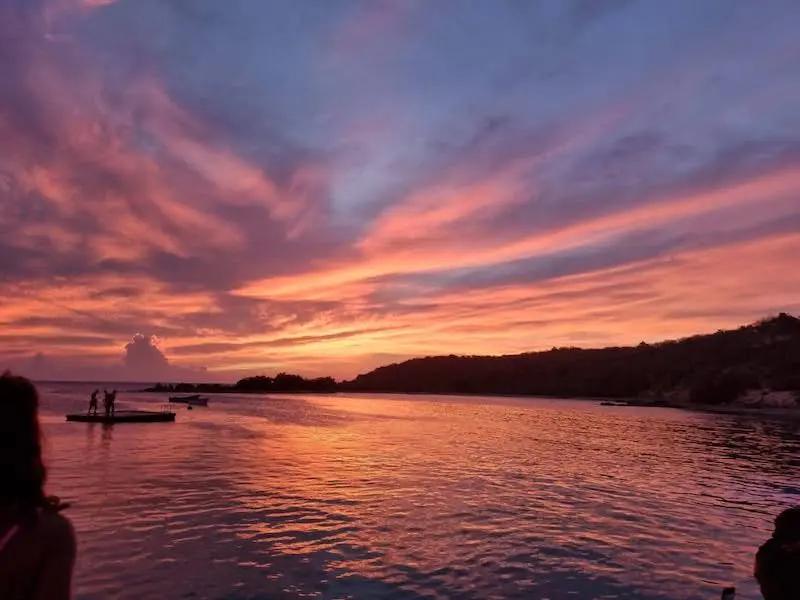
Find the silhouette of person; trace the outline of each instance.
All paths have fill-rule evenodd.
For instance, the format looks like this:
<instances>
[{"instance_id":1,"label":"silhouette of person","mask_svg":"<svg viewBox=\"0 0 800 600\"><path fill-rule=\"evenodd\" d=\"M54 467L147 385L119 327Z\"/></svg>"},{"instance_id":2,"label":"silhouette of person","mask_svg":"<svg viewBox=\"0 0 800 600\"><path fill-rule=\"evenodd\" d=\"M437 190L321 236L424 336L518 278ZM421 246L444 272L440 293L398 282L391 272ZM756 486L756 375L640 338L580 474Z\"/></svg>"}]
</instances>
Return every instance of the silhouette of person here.
<instances>
[{"instance_id":1,"label":"silhouette of person","mask_svg":"<svg viewBox=\"0 0 800 600\"><path fill-rule=\"evenodd\" d=\"M104 397L103 401L104 403L104 409L105 417L109 417L111 409L111 395L107 389L103 389Z\"/></svg>"},{"instance_id":2,"label":"silhouette of person","mask_svg":"<svg viewBox=\"0 0 800 600\"><path fill-rule=\"evenodd\" d=\"M96 415L98 407L98 400L97 398L99 393L99 389L95 389L91 394L89 407L88 414L92 414Z\"/></svg>"},{"instance_id":3,"label":"silhouette of person","mask_svg":"<svg viewBox=\"0 0 800 600\"><path fill-rule=\"evenodd\" d=\"M115 388L111 393L109 402L110 406L110 412L112 416L115 414L115 403L116 399L117 391Z\"/></svg>"},{"instance_id":4,"label":"silhouette of person","mask_svg":"<svg viewBox=\"0 0 800 600\"><path fill-rule=\"evenodd\" d=\"M66 600L70 598L71 579L76 551L75 535L69 520L58 511L66 507L55 498L45 496L44 487L46 470L42 461L40 431L38 419L38 395L35 387L26 379L5 373L0 378L0 598L46 599Z\"/></svg>"},{"instance_id":5,"label":"silhouette of person","mask_svg":"<svg viewBox=\"0 0 800 600\"><path fill-rule=\"evenodd\" d=\"M762 594L765 600L794 600L800 598L800 505L783 511L775 520L775 525L772 537L759 548L756 557L754 574L760 585Z\"/></svg>"}]
</instances>

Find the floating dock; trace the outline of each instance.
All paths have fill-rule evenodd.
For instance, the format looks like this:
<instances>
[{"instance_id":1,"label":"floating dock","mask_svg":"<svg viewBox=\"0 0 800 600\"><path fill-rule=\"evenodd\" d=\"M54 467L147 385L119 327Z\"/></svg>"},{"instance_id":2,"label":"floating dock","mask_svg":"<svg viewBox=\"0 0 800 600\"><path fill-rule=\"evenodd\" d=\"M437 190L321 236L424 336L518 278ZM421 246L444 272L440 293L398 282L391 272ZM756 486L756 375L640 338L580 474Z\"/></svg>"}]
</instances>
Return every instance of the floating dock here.
<instances>
[{"instance_id":1,"label":"floating dock","mask_svg":"<svg viewBox=\"0 0 800 600\"><path fill-rule=\"evenodd\" d=\"M66 421L110 424L121 423L139 423L162 422L175 422L176 413L167 411L120 410L112 414L107 416L103 413L94 414L80 413L66 415Z\"/></svg>"}]
</instances>

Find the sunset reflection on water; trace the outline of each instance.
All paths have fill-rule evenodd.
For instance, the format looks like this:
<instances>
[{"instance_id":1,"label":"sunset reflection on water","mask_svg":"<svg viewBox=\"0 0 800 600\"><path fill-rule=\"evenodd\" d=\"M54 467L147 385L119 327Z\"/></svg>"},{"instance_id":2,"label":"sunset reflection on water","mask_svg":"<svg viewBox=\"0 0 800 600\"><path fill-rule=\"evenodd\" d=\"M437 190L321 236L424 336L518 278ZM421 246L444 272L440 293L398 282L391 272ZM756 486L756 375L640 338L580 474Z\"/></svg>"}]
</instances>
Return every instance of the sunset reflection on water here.
<instances>
[{"instance_id":1,"label":"sunset reflection on water","mask_svg":"<svg viewBox=\"0 0 800 600\"><path fill-rule=\"evenodd\" d=\"M213 396L208 409L180 410L176 423L103 427L63 422L62 412L84 405L84 389L77 384L45 385L45 429L53 492L74 503L69 512L81 541L76 580L78 598L206 597L213 598L715 598L723 585L737 584L740 598L759 598L750 576L754 550L767 536L775 513L799 500L800 446L797 424L658 409L615 408L584 401L414 396ZM155 395L122 393L121 404L154 407L164 401Z\"/></svg>"}]
</instances>

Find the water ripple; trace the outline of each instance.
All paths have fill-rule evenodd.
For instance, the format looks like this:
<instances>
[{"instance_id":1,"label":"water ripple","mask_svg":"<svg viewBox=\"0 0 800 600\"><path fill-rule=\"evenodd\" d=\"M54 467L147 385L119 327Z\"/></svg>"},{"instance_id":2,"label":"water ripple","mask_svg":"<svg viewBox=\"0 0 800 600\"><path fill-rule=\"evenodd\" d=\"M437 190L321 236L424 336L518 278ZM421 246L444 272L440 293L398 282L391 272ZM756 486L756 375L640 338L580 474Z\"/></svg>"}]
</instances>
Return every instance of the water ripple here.
<instances>
[{"instance_id":1,"label":"water ripple","mask_svg":"<svg viewBox=\"0 0 800 600\"><path fill-rule=\"evenodd\" d=\"M84 408L85 385L45 386L45 429L53 492L69 500L80 543L76 577L77 598L467 598L577 598L696 599L717 597L722 585L737 584L741 598L758 598L750 573L754 550L769 533L771 519L779 509L799 502L800 440L796 423L694 414L670 410L603 407L589 402L505 399L363 396L214 396L209 409L181 410L176 423L106 427L63 422L64 411ZM121 404L153 408L164 401L154 395L121 393Z\"/></svg>"}]
</instances>

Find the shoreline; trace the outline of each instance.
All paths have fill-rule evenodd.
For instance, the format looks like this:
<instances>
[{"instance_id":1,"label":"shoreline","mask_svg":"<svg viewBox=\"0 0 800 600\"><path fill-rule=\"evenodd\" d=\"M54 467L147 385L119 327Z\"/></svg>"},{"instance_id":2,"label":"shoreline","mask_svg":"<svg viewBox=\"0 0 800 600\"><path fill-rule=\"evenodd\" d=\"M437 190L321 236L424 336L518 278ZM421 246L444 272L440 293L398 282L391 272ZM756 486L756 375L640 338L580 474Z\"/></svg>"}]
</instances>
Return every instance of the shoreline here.
<instances>
[{"instance_id":1,"label":"shoreline","mask_svg":"<svg viewBox=\"0 0 800 600\"><path fill-rule=\"evenodd\" d=\"M760 416L787 419L795 419L800 420L800 407L752 407L737 405L692 404L685 402L677 402L661 401L651 402L634 399L621 401L618 406L629 407L662 408L671 408L685 411L738 416Z\"/></svg>"},{"instance_id":2,"label":"shoreline","mask_svg":"<svg viewBox=\"0 0 800 600\"><path fill-rule=\"evenodd\" d=\"M765 417L786 420L800 420L800 407L754 407L731 405L694 404L687 402L677 402L665 400L649 400L633 397L615 397L595 396L587 397L529 394L490 393L480 392L416 392L367 390L334 390L330 391L310 390L306 391L300 390L246 390L222 389L187 392L172 392L147 388L139 390L131 390L135 393L170 394L230 394L253 395L298 395L302 394L329 395L352 394L356 395L375 394L398 396L447 396L534 399L563 400L576 400L585 402L608 403L608 407L622 407L665 408L710 414L719 414L735 416Z\"/></svg>"}]
</instances>

